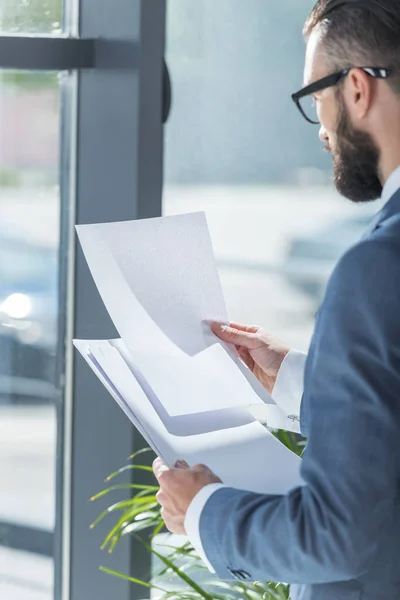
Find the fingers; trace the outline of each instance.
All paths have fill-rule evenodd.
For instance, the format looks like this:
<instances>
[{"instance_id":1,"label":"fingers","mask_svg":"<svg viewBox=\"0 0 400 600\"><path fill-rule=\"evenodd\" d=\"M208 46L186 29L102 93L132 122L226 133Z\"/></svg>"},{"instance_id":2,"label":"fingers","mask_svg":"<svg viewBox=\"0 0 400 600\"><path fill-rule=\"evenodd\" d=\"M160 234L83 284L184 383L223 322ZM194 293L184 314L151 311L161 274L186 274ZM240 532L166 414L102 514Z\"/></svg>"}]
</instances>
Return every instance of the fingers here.
<instances>
[{"instance_id":1,"label":"fingers","mask_svg":"<svg viewBox=\"0 0 400 600\"><path fill-rule=\"evenodd\" d=\"M250 355L248 350L242 347L238 347L238 353L241 359L250 370L253 370L254 366L254 361Z\"/></svg>"},{"instance_id":2,"label":"fingers","mask_svg":"<svg viewBox=\"0 0 400 600\"><path fill-rule=\"evenodd\" d=\"M256 326L250 326L241 324L234 322L230 322L230 327L231 327L240 331L256 334L260 331L260 327Z\"/></svg>"},{"instance_id":3,"label":"fingers","mask_svg":"<svg viewBox=\"0 0 400 600\"><path fill-rule=\"evenodd\" d=\"M169 470L169 468L160 457L157 457L153 462L153 471L156 478L159 481L162 474L167 471Z\"/></svg>"},{"instance_id":4,"label":"fingers","mask_svg":"<svg viewBox=\"0 0 400 600\"><path fill-rule=\"evenodd\" d=\"M167 499L165 492L160 489L157 493L156 495L156 499L158 503L162 506L164 505Z\"/></svg>"},{"instance_id":5,"label":"fingers","mask_svg":"<svg viewBox=\"0 0 400 600\"><path fill-rule=\"evenodd\" d=\"M170 472L174 470L167 466L163 460L158 456L153 462L153 471L158 481L159 481L161 476L166 472ZM175 469L186 469L190 467L187 462L181 459L177 461L174 465Z\"/></svg>"},{"instance_id":6,"label":"fingers","mask_svg":"<svg viewBox=\"0 0 400 600\"><path fill-rule=\"evenodd\" d=\"M254 348L260 343L256 335L258 333L259 329L255 327L248 327L249 331L248 331L232 326L236 324L231 324L231 326L222 325L218 323L214 323L210 326L213 332L220 340L239 346L243 346L250 349Z\"/></svg>"},{"instance_id":7,"label":"fingers","mask_svg":"<svg viewBox=\"0 0 400 600\"><path fill-rule=\"evenodd\" d=\"M210 468L206 465L202 464L196 464L193 468L192 470L195 472L204 473L211 473L211 472Z\"/></svg>"}]
</instances>

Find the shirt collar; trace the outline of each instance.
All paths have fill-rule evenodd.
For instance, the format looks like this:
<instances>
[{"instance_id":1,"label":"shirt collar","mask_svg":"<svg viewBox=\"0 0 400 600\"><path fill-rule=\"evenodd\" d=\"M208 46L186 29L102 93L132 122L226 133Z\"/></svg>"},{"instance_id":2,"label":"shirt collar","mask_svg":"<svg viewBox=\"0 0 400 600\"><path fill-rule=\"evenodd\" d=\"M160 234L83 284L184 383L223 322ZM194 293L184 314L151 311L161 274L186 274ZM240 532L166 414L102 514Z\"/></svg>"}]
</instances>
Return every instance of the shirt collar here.
<instances>
[{"instance_id":1,"label":"shirt collar","mask_svg":"<svg viewBox=\"0 0 400 600\"><path fill-rule=\"evenodd\" d=\"M393 196L400 188L400 165L395 170L389 177L385 185L384 186L381 198L382 205L385 205Z\"/></svg>"},{"instance_id":2,"label":"shirt collar","mask_svg":"<svg viewBox=\"0 0 400 600\"><path fill-rule=\"evenodd\" d=\"M375 231L378 228L382 227L383 223L392 217L396 216L396 219L400 213L400 165L389 177L383 189L381 200L382 207L381 208L373 222L371 231Z\"/></svg>"}]
</instances>

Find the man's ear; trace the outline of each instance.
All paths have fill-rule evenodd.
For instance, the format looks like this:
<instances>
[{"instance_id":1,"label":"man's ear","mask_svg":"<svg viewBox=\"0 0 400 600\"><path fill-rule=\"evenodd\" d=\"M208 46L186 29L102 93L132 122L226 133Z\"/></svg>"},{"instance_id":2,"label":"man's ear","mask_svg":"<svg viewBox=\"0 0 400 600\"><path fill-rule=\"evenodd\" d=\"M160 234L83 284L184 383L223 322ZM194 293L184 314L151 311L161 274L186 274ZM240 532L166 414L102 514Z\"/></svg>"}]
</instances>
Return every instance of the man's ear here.
<instances>
[{"instance_id":1,"label":"man's ear","mask_svg":"<svg viewBox=\"0 0 400 600\"><path fill-rule=\"evenodd\" d=\"M348 108L354 118L360 120L364 119L367 115L371 106L373 90L373 81L371 77L361 69L355 68L350 71L346 88L345 93Z\"/></svg>"}]
</instances>

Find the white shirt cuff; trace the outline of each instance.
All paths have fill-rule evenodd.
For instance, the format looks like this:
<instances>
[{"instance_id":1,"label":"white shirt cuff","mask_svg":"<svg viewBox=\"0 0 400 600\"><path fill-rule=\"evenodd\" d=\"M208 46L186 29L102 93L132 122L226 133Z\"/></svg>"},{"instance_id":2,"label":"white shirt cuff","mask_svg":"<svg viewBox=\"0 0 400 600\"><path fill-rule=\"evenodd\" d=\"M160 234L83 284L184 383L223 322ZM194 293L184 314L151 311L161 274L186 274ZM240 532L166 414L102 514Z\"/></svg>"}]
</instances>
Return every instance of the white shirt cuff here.
<instances>
[{"instance_id":1,"label":"white shirt cuff","mask_svg":"<svg viewBox=\"0 0 400 600\"><path fill-rule=\"evenodd\" d=\"M188 508L185 518L184 526L188 537L191 544L205 564L212 573L216 573L207 558L202 545L200 534L200 518L204 507L211 496L218 490L225 487L227 487L220 483L213 483L202 488L193 499Z\"/></svg>"},{"instance_id":2,"label":"white shirt cuff","mask_svg":"<svg viewBox=\"0 0 400 600\"><path fill-rule=\"evenodd\" d=\"M304 371L307 355L295 350L291 350L285 358L279 370L272 394L272 398L275 404L256 404L246 407L248 411L255 419L273 429L280 429L296 433L301 433L300 424L300 413L303 390Z\"/></svg>"},{"instance_id":3,"label":"white shirt cuff","mask_svg":"<svg viewBox=\"0 0 400 600\"><path fill-rule=\"evenodd\" d=\"M296 350L291 350L287 355L281 365L272 393L272 397L278 406L288 418L295 418L299 419L302 398L304 386L304 373L307 355Z\"/></svg>"}]
</instances>

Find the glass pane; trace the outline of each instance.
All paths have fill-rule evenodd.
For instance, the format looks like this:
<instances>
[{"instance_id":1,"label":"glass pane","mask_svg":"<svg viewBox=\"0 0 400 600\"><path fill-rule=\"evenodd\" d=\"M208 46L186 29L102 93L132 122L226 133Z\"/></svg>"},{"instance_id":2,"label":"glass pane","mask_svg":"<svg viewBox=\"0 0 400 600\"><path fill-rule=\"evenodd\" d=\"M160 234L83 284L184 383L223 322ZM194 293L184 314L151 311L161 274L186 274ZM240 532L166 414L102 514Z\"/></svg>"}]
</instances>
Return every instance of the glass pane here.
<instances>
[{"instance_id":1,"label":"glass pane","mask_svg":"<svg viewBox=\"0 0 400 600\"><path fill-rule=\"evenodd\" d=\"M164 214L206 210L230 317L240 322L259 325L301 350L307 350L314 323L314 318L323 296L328 277L340 255L361 236L377 209L375 205L360 207L340 198L333 188L331 158L323 152L318 136L318 127L307 123L291 100L291 94L302 86L305 47L301 28L315 0L268 2L261 0L204 0L197 2L170 0L168 6L167 61L171 72L174 100L170 119L166 126Z\"/></svg>"},{"instance_id":2,"label":"glass pane","mask_svg":"<svg viewBox=\"0 0 400 600\"><path fill-rule=\"evenodd\" d=\"M62 28L62 8L63 4L62 0L0 0L0 31L12 33L60 33Z\"/></svg>"},{"instance_id":3,"label":"glass pane","mask_svg":"<svg viewBox=\"0 0 400 600\"><path fill-rule=\"evenodd\" d=\"M299 100L302 112L311 122L315 124L319 124L319 118L318 114L317 105L315 101L312 96L306 96Z\"/></svg>"},{"instance_id":4,"label":"glass pane","mask_svg":"<svg viewBox=\"0 0 400 600\"><path fill-rule=\"evenodd\" d=\"M0 479L2 483L0 497L0 597L49 600L52 596L52 560L47 556L52 554L52 541L49 532L53 532L55 517L56 403L59 399L55 363L59 312L58 291L58 263L60 203L59 183L60 76L50 73L0 72ZM25 549L39 548L44 556L20 554Z\"/></svg>"}]
</instances>

